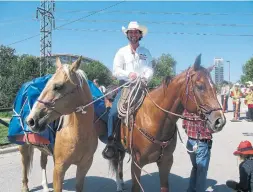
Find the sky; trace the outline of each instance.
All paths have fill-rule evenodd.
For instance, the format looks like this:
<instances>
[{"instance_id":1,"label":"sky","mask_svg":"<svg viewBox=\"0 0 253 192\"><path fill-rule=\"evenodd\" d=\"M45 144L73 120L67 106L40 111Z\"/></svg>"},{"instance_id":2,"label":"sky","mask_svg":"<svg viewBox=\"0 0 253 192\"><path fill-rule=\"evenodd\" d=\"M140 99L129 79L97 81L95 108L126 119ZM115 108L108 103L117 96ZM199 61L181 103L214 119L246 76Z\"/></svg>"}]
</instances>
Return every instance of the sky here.
<instances>
[{"instance_id":1,"label":"sky","mask_svg":"<svg viewBox=\"0 0 253 192\"><path fill-rule=\"evenodd\" d=\"M130 21L137 21L141 24L147 26L149 32L141 41L141 45L149 49L153 58L157 58L163 54L170 54L177 62L176 72L179 73L193 64L195 59L198 54L202 53L202 65L206 67L213 65L215 58L223 58L224 62L224 79L228 80L228 61L230 61L230 81L237 82L242 74L242 67L253 55L253 1L197 1L193 2L185 1L161 1L157 2L147 1L112 1L56 1L54 15L56 28L53 32L52 37L52 54L63 53L82 55L100 61L112 70L113 57L119 48L125 46L128 42L121 30L122 26L126 27ZM0 1L0 44L6 45L16 49L16 54L28 54L40 56L40 21L36 19L36 10L40 5L39 1L14 2ZM89 11L97 11L107 9L89 16ZM25 40L20 42L14 43L21 40Z\"/></svg>"}]
</instances>

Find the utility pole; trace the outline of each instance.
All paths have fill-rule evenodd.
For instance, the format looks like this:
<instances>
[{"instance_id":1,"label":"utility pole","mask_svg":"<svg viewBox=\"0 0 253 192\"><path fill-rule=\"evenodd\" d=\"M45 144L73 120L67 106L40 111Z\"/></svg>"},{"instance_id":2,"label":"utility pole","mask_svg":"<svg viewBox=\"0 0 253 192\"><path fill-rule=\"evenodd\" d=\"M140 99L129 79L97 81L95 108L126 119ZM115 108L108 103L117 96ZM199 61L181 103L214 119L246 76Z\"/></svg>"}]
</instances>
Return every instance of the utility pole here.
<instances>
[{"instance_id":1,"label":"utility pole","mask_svg":"<svg viewBox=\"0 0 253 192\"><path fill-rule=\"evenodd\" d=\"M229 83L230 81L230 61L225 61L228 63L228 67L229 77Z\"/></svg>"},{"instance_id":2,"label":"utility pole","mask_svg":"<svg viewBox=\"0 0 253 192\"><path fill-rule=\"evenodd\" d=\"M55 28L54 12L55 8L55 4L54 0L41 0L40 5L40 7L37 7L36 16L37 20L39 17L40 21L40 34L41 32L40 39L40 77L42 74L42 66L45 66L46 70L52 65L51 59L52 51L52 29Z\"/></svg>"}]
</instances>

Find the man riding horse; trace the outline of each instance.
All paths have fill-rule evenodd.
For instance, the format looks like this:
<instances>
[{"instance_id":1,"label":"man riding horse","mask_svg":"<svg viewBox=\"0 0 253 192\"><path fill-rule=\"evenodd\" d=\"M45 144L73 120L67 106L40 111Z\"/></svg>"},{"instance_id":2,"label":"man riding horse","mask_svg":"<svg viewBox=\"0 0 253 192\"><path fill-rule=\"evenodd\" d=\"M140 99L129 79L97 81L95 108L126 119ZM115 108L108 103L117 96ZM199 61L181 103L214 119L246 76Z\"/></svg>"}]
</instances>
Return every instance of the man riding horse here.
<instances>
[{"instance_id":1,"label":"man riding horse","mask_svg":"<svg viewBox=\"0 0 253 192\"><path fill-rule=\"evenodd\" d=\"M139 25L139 23L135 21L129 22L128 28L122 27L122 31L127 37L129 41L129 44L119 49L115 56L113 66L113 75L119 80L121 85L126 82L135 80L137 77L141 77L144 81L148 82L152 78L153 74L152 63L152 58L149 50L139 45L139 41L146 35L148 30L145 26ZM115 154L117 149L114 145L113 139L113 126L116 121L118 117L118 112L117 105L119 100L121 96L121 89L117 94L115 98L109 113L107 128L108 128L108 143L103 153L104 157L107 159L113 158Z\"/></svg>"}]
</instances>

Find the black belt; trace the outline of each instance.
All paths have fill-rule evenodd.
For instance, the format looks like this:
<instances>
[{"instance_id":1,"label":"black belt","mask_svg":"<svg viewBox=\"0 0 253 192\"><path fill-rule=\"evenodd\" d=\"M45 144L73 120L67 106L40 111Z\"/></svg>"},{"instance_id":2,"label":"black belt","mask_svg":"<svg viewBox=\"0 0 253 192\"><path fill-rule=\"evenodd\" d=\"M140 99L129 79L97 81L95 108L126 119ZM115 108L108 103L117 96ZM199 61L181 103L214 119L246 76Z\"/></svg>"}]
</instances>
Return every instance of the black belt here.
<instances>
[{"instance_id":1,"label":"black belt","mask_svg":"<svg viewBox=\"0 0 253 192\"><path fill-rule=\"evenodd\" d=\"M197 139L189 137L189 139L196 141L205 142L203 143L208 143L212 141L211 139Z\"/></svg>"}]
</instances>

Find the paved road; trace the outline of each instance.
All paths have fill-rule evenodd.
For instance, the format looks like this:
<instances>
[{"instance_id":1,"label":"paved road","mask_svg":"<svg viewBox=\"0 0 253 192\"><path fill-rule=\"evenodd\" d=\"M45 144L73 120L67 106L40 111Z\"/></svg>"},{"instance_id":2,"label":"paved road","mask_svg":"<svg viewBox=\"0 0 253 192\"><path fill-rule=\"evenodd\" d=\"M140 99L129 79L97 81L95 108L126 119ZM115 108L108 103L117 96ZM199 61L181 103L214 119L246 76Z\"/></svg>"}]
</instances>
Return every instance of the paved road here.
<instances>
[{"instance_id":1,"label":"paved road","mask_svg":"<svg viewBox=\"0 0 253 192\"><path fill-rule=\"evenodd\" d=\"M226 114L227 119L227 123L223 131L214 135L214 141L211 160L208 175L208 186L210 186L206 191L223 192L229 192L229 191L224 184L227 179L237 179L238 175L238 164L237 160L232 154L241 140L245 140L247 139L253 142L253 123L243 121L239 123L237 122L229 122L232 117L232 112ZM104 143L99 143L99 145L95 155L95 159L86 179L85 184L86 191L91 192L111 192L116 191L116 186L114 180L109 171L107 161L102 158L101 152L104 147ZM21 191L21 167L20 154L17 152L0 155L0 192L16 192ZM189 157L180 141L174 154L174 162L170 176L171 188L172 192L185 192L188 184L191 166ZM146 175L143 172L141 180L145 190L145 192L154 192L159 191L159 183L158 172L156 164L151 164L143 168L153 175L152 176ZM41 173L39 163L40 154L37 150L35 154L33 167L30 178L29 187L32 192L39 191L42 189L40 185L41 179ZM73 166L66 173L64 184L64 191L74 191L75 181L75 166ZM131 182L130 169L130 163L125 162L124 167L124 177L126 182L127 190L125 191L130 191ZM53 162L50 156L47 169L48 171L48 181L50 184L49 186L52 190L52 176ZM186 141L186 136L180 128L180 131L184 141ZM181 128L181 120L177 123ZM129 156L126 156L126 162ZM232 109L231 105L229 109Z\"/></svg>"}]
</instances>

